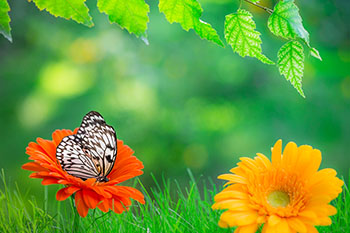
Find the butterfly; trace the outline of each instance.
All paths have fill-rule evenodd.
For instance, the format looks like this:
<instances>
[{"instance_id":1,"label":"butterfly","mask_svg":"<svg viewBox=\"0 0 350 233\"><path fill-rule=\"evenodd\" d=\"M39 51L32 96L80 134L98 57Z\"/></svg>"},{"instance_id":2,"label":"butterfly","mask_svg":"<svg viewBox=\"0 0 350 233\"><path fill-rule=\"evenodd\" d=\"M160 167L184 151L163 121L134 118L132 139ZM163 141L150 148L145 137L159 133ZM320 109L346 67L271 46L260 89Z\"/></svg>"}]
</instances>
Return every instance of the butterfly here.
<instances>
[{"instance_id":1,"label":"butterfly","mask_svg":"<svg viewBox=\"0 0 350 233\"><path fill-rule=\"evenodd\" d=\"M117 152L117 140L116 133L113 127L109 125L107 125L103 117L97 111L91 111L85 115L79 128L76 134L64 137L57 147L56 150L56 157L64 171L71 175L85 180L91 178L96 178L96 182L107 182L108 180L107 176L111 171L115 163Z\"/></svg>"}]
</instances>

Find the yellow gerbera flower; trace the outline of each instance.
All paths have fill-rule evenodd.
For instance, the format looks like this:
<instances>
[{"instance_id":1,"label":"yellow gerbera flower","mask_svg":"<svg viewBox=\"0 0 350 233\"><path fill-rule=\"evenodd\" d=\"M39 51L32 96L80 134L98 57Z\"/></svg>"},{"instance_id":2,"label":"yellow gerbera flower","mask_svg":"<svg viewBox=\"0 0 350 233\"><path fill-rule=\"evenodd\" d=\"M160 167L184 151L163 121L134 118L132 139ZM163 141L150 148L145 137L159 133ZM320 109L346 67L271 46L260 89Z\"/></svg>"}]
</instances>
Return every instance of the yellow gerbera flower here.
<instances>
[{"instance_id":1,"label":"yellow gerbera flower","mask_svg":"<svg viewBox=\"0 0 350 233\"><path fill-rule=\"evenodd\" d=\"M264 224L263 232L269 233L318 232L314 225L330 225L331 223L329 216L336 214L337 210L333 206L329 205L330 201L337 197L342 190L343 181L337 178L335 169L326 169L318 170L322 159L320 151L309 146L305 145L299 147L293 142L289 142L282 153L282 141L278 140L272 149L272 163L266 156L258 153L254 159L244 157L240 158L241 162L237 163L238 166L230 170L233 174L225 174L218 177L220 179L228 180L226 188L221 192L215 196L215 204L211 207L214 209L228 209L220 216L219 227L230 227L237 226L235 233L245 233L256 232L259 226Z\"/></svg>"}]
</instances>

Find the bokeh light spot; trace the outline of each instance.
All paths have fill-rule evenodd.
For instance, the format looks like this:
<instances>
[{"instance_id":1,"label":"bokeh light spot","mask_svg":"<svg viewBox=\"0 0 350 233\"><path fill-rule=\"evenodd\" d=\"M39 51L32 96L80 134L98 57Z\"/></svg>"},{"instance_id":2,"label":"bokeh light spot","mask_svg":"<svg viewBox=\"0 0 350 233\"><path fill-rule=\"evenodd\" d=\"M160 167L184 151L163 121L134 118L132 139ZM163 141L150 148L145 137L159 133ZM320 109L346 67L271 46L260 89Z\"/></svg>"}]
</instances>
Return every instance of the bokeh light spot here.
<instances>
[{"instance_id":1,"label":"bokeh light spot","mask_svg":"<svg viewBox=\"0 0 350 233\"><path fill-rule=\"evenodd\" d=\"M235 106L230 103L226 102L215 104L206 103L198 99L190 99L187 103L187 107L188 111L192 113L191 116L193 121L197 128L209 131L226 131L230 129L236 125L237 121L237 112Z\"/></svg>"},{"instance_id":2,"label":"bokeh light spot","mask_svg":"<svg viewBox=\"0 0 350 233\"><path fill-rule=\"evenodd\" d=\"M25 128L33 128L38 126L39 125L44 123L51 115L51 114L55 108L55 105L53 101L47 96L41 93L36 92L26 98L20 107L19 106L18 113L19 120Z\"/></svg>"},{"instance_id":3,"label":"bokeh light spot","mask_svg":"<svg viewBox=\"0 0 350 233\"><path fill-rule=\"evenodd\" d=\"M194 169L199 169L203 168L206 164L208 160L208 153L206 148L202 145L190 145L184 150L183 155L184 162L187 167Z\"/></svg>"},{"instance_id":4,"label":"bokeh light spot","mask_svg":"<svg viewBox=\"0 0 350 233\"><path fill-rule=\"evenodd\" d=\"M46 93L52 96L59 97L70 97L78 95L83 93L89 89L93 84L93 76L89 70L83 70L83 69L68 63L62 62L61 63L51 64L45 67L40 74L40 78L39 80L40 84L40 88Z\"/></svg>"},{"instance_id":5,"label":"bokeh light spot","mask_svg":"<svg viewBox=\"0 0 350 233\"><path fill-rule=\"evenodd\" d=\"M124 81L119 80L116 86L116 90L114 94L109 98L109 102L111 106L120 110L127 111L131 111L143 114L142 117L147 116L153 115L157 106L157 98L154 90L144 83L138 80L130 78Z\"/></svg>"},{"instance_id":6,"label":"bokeh light spot","mask_svg":"<svg viewBox=\"0 0 350 233\"><path fill-rule=\"evenodd\" d=\"M341 83L340 85L341 91L344 97L346 98L350 98L350 77L346 77Z\"/></svg>"},{"instance_id":7,"label":"bokeh light spot","mask_svg":"<svg viewBox=\"0 0 350 233\"><path fill-rule=\"evenodd\" d=\"M68 51L69 55L69 56L74 62L79 63L90 63L95 62L100 59L100 56L99 56L97 47L96 42L90 39L78 38L80 39L75 40L70 46Z\"/></svg>"}]
</instances>

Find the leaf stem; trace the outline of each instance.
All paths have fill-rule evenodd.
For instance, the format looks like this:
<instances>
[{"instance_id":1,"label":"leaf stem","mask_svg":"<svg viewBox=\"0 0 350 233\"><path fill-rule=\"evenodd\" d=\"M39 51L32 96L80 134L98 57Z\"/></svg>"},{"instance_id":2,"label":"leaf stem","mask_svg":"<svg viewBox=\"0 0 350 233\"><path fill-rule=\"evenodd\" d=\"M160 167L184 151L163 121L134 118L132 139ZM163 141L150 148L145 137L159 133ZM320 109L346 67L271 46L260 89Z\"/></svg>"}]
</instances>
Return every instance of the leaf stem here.
<instances>
[{"instance_id":1,"label":"leaf stem","mask_svg":"<svg viewBox=\"0 0 350 233\"><path fill-rule=\"evenodd\" d=\"M270 14L274 13L273 12L273 10L267 7L263 6L260 5L256 3L249 0L243 0L246 2L251 4L264 10Z\"/></svg>"}]
</instances>

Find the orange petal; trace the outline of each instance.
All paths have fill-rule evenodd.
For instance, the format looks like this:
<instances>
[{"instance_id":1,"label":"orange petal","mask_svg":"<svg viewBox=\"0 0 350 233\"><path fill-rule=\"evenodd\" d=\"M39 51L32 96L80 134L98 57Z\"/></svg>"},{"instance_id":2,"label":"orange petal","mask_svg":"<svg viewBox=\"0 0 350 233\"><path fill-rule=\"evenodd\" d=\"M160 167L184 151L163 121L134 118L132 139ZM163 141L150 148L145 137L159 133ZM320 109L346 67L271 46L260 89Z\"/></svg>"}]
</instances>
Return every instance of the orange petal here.
<instances>
[{"instance_id":1,"label":"orange petal","mask_svg":"<svg viewBox=\"0 0 350 233\"><path fill-rule=\"evenodd\" d=\"M138 171L134 171L131 173L119 176L114 176L114 178L113 178L109 176L107 177L111 180L108 182L112 182L113 180L114 184L116 184L121 183L125 181L133 178L137 176L139 176L143 174L143 171L141 170L136 170ZM116 181L118 182L114 182L114 179L118 180Z\"/></svg>"},{"instance_id":2,"label":"orange petal","mask_svg":"<svg viewBox=\"0 0 350 233\"><path fill-rule=\"evenodd\" d=\"M102 196L103 196L103 197L108 199L112 197L111 193L106 191L102 185L102 187L96 186L92 187L92 189L98 194Z\"/></svg>"},{"instance_id":3,"label":"orange petal","mask_svg":"<svg viewBox=\"0 0 350 233\"><path fill-rule=\"evenodd\" d=\"M136 171L137 172L142 169L144 168L143 164L138 160L134 157L133 157L129 160L122 164L118 163L119 164L115 165L110 175L108 176L112 179L116 179L121 176L128 174L132 174Z\"/></svg>"},{"instance_id":4,"label":"orange petal","mask_svg":"<svg viewBox=\"0 0 350 233\"><path fill-rule=\"evenodd\" d=\"M102 211L104 212L108 212L110 208L109 203L109 199L103 199L98 205L97 207Z\"/></svg>"},{"instance_id":5,"label":"orange petal","mask_svg":"<svg viewBox=\"0 0 350 233\"><path fill-rule=\"evenodd\" d=\"M101 198L100 197L97 193L88 189L84 189L82 190L83 194L82 195L84 202L88 208L93 209L95 209L98 204L99 203Z\"/></svg>"},{"instance_id":6,"label":"orange petal","mask_svg":"<svg viewBox=\"0 0 350 233\"><path fill-rule=\"evenodd\" d=\"M128 192L129 197L141 203L141 204L145 204L144 195L138 190L132 187L122 186L115 186L117 187L124 192Z\"/></svg>"},{"instance_id":7,"label":"orange petal","mask_svg":"<svg viewBox=\"0 0 350 233\"><path fill-rule=\"evenodd\" d=\"M58 179L50 178L44 178L41 183L43 184L41 185L59 184L58 183Z\"/></svg>"},{"instance_id":8,"label":"orange petal","mask_svg":"<svg viewBox=\"0 0 350 233\"><path fill-rule=\"evenodd\" d=\"M70 130L62 129L64 130L55 130L52 134L53 141L56 147L57 147L60 142L61 142L63 138L69 135L71 135L74 133Z\"/></svg>"},{"instance_id":9,"label":"orange petal","mask_svg":"<svg viewBox=\"0 0 350 233\"><path fill-rule=\"evenodd\" d=\"M114 199L110 199L110 203L109 204L111 208L114 212L119 214L126 210L118 200Z\"/></svg>"},{"instance_id":10,"label":"orange petal","mask_svg":"<svg viewBox=\"0 0 350 233\"><path fill-rule=\"evenodd\" d=\"M28 163L27 163L23 165L22 164L22 169L26 170L35 171L48 171L46 170L48 169L44 168L37 163L35 162L30 162Z\"/></svg>"},{"instance_id":11,"label":"orange petal","mask_svg":"<svg viewBox=\"0 0 350 233\"><path fill-rule=\"evenodd\" d=\"M85 186L89 187L93 185L96 181L96 178L90 178L88 179L83 182Z\"/></svg>"},{"instance_id":12,"label":"orange petal","mask_svg":"<svg viewBox=\"0 0 350 233\"><path fill-rule=\"evenodd\" d=\"M53 143L52 141L41 139L43 138L37 138L37 143L44 149L46 153L50 158L52 161L56 161L56 147Z\"/></svg>"},{"instance_id":13,"label":"orange petal","mask_svg":"<svg viewBox=\"0 0 350 233\"><path fill-rule=\"evenodd\" d=\"M51 158L45 153L38 151L29 151L25 152L29 155L30 155L29 159L39 163L52 164L53 162Z\"/></svg>"},{"instance_id":14,"label":"orange petal","mask_svg":"<svg viewBox=\"0 0 350 233\"><path fill-rule=\"evenodd\" d=\"M74 186L70 186L59 190L56 194L56 199L59 201L61 201L65 200L74 193L79 190L81 189L79 188Z\"/></svg>"},{"instance_id":15,"label":"orange petal","mask_svg":"<svg viewBox=\"0 0 350 233\"><path fill-rule=\"evenodd\" d=\"M88 213L89 208L86 205L83 200L82 195L82 191L78 191L77 193L76 191L75 198L75 204L78 212L81 217L86 217L86 216Z\"/></svg>"},{"instance_id":16,"label":"orange petal","mask_svg":"<svg viewBox=\"0 0 350 233\"><path fill-rule=\"evenodd\" d=\"M26 148L26 152L28 155L27 151L38 151L44 153L45 153L44 149L39 145L38 144L34 142L30 142Z\"/></svg>"},{"instance_id":17,"label":"orange petal","mask_svg":"<svg viewBox=\"0 0 350 233\"><path fill-rule=\"evenodd\" d=\"M66 180L60 180L59 179L58 184L66 185L72 183Z\"/></svg>"}]
</instances>

